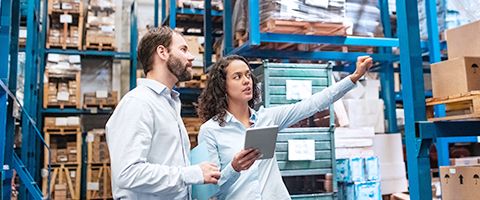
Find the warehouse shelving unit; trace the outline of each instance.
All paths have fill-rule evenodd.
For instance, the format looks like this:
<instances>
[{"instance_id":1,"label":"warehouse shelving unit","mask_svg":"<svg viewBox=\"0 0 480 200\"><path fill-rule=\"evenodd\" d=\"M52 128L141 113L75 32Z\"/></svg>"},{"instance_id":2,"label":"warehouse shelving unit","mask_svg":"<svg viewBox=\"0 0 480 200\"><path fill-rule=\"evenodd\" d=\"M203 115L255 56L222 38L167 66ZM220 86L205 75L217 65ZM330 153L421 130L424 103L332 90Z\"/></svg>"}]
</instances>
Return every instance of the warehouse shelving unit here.
<instances>
[{"instance_id":1,"label":"warehouse shelving unit","mask_svg":"<svg viewBox=\"0 0 480 200\"><path fill-rule=\"evenodd\" d=\"M68 109L40 109L41 97L46 54L51 53L87 56L107 57L113 59L131 59L131 65L131 88L135 87L136 77L136 56L128 52L100 51L87 50L83 51L77 50L47 49L45 45L47 20L47 0L37 0L33 1L1 1L2 8L0 41L11 48L3 48L0 52L5 67L1 67L0 74L2 84L9 88L0 88L0 100L4 106L0 106L0 142L1 146L0 157L2 164L2 184L0 191L4 199L10 199L11 191L11 181L14 168L23 184L20 189L20 199L42 199L43 194L37 184L40 179L41 163L41 151L43 138L39 129L42 125L42 117L48 115L74 115L111 114L112 110ZM13 148L13 142L15 126L14 119L11 115L15 99L18 52L23 50L26 54L25 69L25 87L21 121L22 135L22 145L20 156L16 155ZM18 45L20 14L26 14L22 18L26 19L27 29L27 38L25 48L19 50ZM136 49L136 14L134 1L132 5L131 25L132 41L132 48Z\"/></svg>"},{"instance_id":2,"label":"warehouse shelving unit","mask_svg":"<svg viewBox=\"0 0 480 200\"><path fill-rule=\"evenodd\" d=\"M231 1L225 0L224 5L225 10L224 15L224 54L239 54L247 57L262 58L330 60L342 60L353 61L356 57L366 53L316 52L280 52L269 50L259 50L254 48L264 42L283 42L307 44L329 44L359 46L372 46L383 47L378 54L370 54L374 60L382 62L381 73L382 81L382 96L385 102L386 110L386 116L388 123L387 132L397 132L395 110L395 94L393 90L393 70L391 63L400 60L401 72L401 78L403 87L402 96L405 109L405 129L410 191L411 199L431 199L431 183L429 159L429 147L437 138L450 137L457 137L451 141L460 141L458 136L471 136L478 135L480 124L473 122L427 122L425 115L425 95L431 95L431 92L424 92L423 84L422 53L428 52L431 63L441 61L440 51L446 47L445 42L440 42L438 37L429 37L429 41L421 42L419 35L418 7L416 0L397 1L398 31L398 38L390 38L393 34L389 32L388 1L380 0L381 15L384 27L385 38L370 38L347 36L321 36L263 33L259 29L258 0L249 0L248 7L250 38L244 45L236 48L233 47L233 35L230 23L225 23L231 21ZM432 0L426 0L428 35L439 36L436 18L436 2ZM391 54L391 47L398 47L403 51L399 57ZM436 109L437 114L442 114L442 107Z\"/></svg>"}]
</instances>

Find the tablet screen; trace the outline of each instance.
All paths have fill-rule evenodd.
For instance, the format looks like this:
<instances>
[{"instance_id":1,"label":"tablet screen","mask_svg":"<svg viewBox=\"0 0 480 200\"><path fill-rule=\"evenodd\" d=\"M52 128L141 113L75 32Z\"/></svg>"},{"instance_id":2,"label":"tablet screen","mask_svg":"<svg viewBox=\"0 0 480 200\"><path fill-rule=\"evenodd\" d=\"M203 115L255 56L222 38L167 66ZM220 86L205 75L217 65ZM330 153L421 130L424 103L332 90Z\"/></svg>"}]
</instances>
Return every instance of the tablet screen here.
<instances>
[{"instance_id":1,"label":"tablet screen","mask_svg":"<svg viewBox=\"0 0 480 200\"><path fill-rule=\"evenodd\" d=\"M254 148L259 150L261 155L259 159L271 159L274 155L278 130L278 126L268 126L266 127L262 127L248 128L246 132L244 149Z\"/></svg>"}]
</instances>

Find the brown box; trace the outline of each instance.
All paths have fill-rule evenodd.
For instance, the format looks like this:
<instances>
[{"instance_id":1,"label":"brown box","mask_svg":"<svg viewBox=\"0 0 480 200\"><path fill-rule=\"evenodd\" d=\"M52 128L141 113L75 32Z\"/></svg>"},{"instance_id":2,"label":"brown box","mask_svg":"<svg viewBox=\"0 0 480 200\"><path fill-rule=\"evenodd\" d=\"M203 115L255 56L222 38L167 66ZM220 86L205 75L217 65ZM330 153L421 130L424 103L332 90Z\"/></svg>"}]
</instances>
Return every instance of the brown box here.
<instances>
[{"instance_id":1,"label":"brown box","mask_svg":"<svg viewBox=\"0 0 480 200\"><path fill-rule=\"evenodd\" d=\"M446 36L448 48L448 55L449 59L465 56L473 56L480 57L480 39L479 35L480 31L480 20L472 23L468 24L452 29L446 30Z\"/></svg>"},{"instance_id":2,"label":"brown box","mask_svg":"<svg viewBox=\"0 0 480 200\"><path fill-rule=\"evenodd\" d=\"M480 166L479 165L475 166L446 166L440 167L441 188L442 194L442 200L472 200L477 199L480 195Z\"/></svg>"},{"instance_id":3,"label":"brown box","mask_svg":"<svg viewBox=\"0 0 480 200\"><path fill-rule=\"evenodd\" d=\"M456 95L469 92L473 90L480 90L480 57L461 57L445 61L432 64L431 69L433 97L444 97L449 96Z\"/></svg>"}]
</instances>

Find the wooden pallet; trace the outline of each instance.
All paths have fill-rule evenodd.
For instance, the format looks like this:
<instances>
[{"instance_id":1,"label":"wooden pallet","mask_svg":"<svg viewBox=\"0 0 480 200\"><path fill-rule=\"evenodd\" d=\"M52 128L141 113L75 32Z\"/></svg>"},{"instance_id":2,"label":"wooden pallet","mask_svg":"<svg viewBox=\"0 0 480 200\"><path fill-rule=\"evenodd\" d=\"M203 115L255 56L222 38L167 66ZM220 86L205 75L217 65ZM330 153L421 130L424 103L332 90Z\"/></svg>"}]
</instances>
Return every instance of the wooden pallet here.
<instances>
[{"instance_id":1,"label":"wooden pallet","mask_svg":"<svg viewBox=\"0 0 480 200\"><path fill-rule=\"evenodd\" d=\"M427 117L429 121L435 121L458 120L480 120L480 91L473 91L467 93L451 96L443 98L430 98L426 100ZM434 106L437 105L441 105L441 104L445 105L446 113L446 117L434 117Z\"/></svg>"},{"instance_id":2,"label":"wooden pallet","mask_svg":"<svg viewBox=\"0 0 480 200\"><path fill-rule=\"evenodd\" d=\"M312 22L291 20L271 19L262 23L260 28L262 32L277 33L295 34L316 35L339 35L341 36L346 35L346 31L347 27L340 23L334 23Z\"/></svg>"},{"instance_id":3,"label":"wooden pallet","mask_svg":"<svg viewBox=\"0 0 480 200\"><path fill-rule=\"evenodd\" d=\"M81 169L81 165L76 166L72 167L68 167L64 165L59 166L61 167L53 167L51 172L50 191L48 191L48 177L43 177L42 191L45 197L48 193L52 199L67 199L67 196L75 200L80 199ZM74 177L71 176L74 175Z\"/></svg>"},{"instance_id":4,"label":"wooden pallet","mask_svg":"<svg viewBox=\"0 0 480 200\"><path fill-rule=\"evenodd\" d=\"M85 50L98 50L100 51L105 50L109 50L114 51L115 49L115 47L113 43L94 42L88 42L88 40L85 46Z\"/></svg>"},{"instance_id":5,"label":"wooden pallet","mask_svg":"<svg viewBox=\"0 0 480 200\"><path fill-rule=\"evenodd\" d=\"M69 134L74 134L81 133L81 130L79 126L50 126L48 127L44 127L44 132L47 132L51 134L60 134L64 135Z\"/></svg>"},{"instance_id":6,"label":"wooden pallet","mask_svg":"<svg viewBox=\"0 0 480 200\"><path fill-rule=\"evenodd\" d=\"M114 198L112 197L111 178L111 169L110 164L105 163L98 166L96 165L88 164L87 169L87 194L86 196L87 200L96 199L101 199L105 200Z\"/></svg>"}]
</instances>

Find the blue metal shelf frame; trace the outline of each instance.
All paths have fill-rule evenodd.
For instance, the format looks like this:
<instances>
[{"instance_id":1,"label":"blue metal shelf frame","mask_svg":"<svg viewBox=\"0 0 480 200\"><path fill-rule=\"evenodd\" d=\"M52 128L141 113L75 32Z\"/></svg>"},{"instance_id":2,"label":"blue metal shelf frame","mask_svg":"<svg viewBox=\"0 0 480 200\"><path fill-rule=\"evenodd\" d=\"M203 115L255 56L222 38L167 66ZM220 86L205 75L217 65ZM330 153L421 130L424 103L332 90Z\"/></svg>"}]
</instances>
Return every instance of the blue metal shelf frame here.
<instances>
[{"instance_id":1,"label":"blue metal shelf frame","mask_svg":"<svg viewBox=\"0 0 480 200\"><path fill-rule=\"evenodd\" d=\"M11 194L11 188L12 170L15 169L23 183L20 189L20 199L43 199L42 194L35 180L40 180L40 154L38 150L41 146L36 131L41 125L41 116L46 115L87 114L111 114L110 110L99 110L95 113L90 110L61 109L50 109L40 110L42 87L46 53L73 54L87 56L107 56L116 59L130 59L132 64L131 82L134 88L136 80L136 32L136 11L132 15L131 32L132 52L85 51L50 49L45 49L48 0L16 1L6 0L1 2L0 41L10 48L0 49L0 61L4 65L0 69L0 79L3 85L7 85L9 91L0 88L0 159L2 168L0 193L3 199L9 199ZM12 98L8 98L8 94L15 95L18 57L19 48L18 43L18 38L20 23L20 13L25 14L27 29L26 47L20 50L26 52L25 77L25 83L22 119L22 139L21 158L13 152L13 139L15 130L14 119L12 113L14 103ZM20 12L20 3L22 3L22 12ZM133 2L132 9L136 9Z\"/></svg>"},{"instance_id":2,"label":"blue metal shelf frame","mask_svg":"<svg viewBox=\"0 0 480 200\"><path fill-rule=\"evenodd\" d=\"M2 169L2 185L0 189L1 193L2 199L11 199L11 188L12 170L15 169L23 183L20 190L22 199L42 199L42 194L31 174L36 175L31 169L27 169L23 163L31 162L28 145L35 145L35 135L28 141L23 140L24 150L22 149L23 160L20 160L13 150L13 143L15 131L14 119L12 115L16 88L18 60L18 51L19 53L18 41L20 21L20 1L7 1L1 1L1 21L0 42L10 48L1 48L0 54L2 65L0 69L0 76L3 86L0 92L0 144L1 142L0 158ZM36 49L31 47L35 44L36 31L38 27L35 23L39 16L39 12L33 13L27 12L27 28L35 30L28 36L27 43L32 46L26 48L26 52L32 52ZM39 5L40 1L28 1L28 3L22 2L22 8L31 11ZM22 127L31 128L30 120L23 120ZM25 103L35 103L30 101L29 96L25 95ZM27 62L31 62L35 59L29 56ZM23 110L22 114L24 118L27 111ZM26 84L33 84L33 82L26 82Z\"/></svg>"},{"instance_id":3,"label":"blue metal shelf frame","mask_svg":"<svg viewBox=\"0 0 480 200\"><path fill-rule=\"evenodd\" d=\"M355 60L358 55L370 55L374 59L378 61L393 61L398 60L398 56L394 56L390 54L347 53L337 52L309 52L283 51L281 54L275 51L262 50L256 49L262 42L283 43L312 44L330 44L337 45L360 46L393 47L400 46L397 38L375 38L367 37L345 36L328 36L306 35L290 34L268 33L260 32L259 0L249 0L248 6L249 32L249 40L242 46L235 48L233 46L233 34L231 21L232 17L231 11L232 5L230 0L224 0L224 46L224 55L235 54L239 54L248 57L253 57L257 58L260 54L264 58L294 59L327 60L346 60L350 61Z\"/></svg>"},{"instance_id":4,"label":"blue metal shelf frame","mask_svg":"<svg viewBox=\"0 0 480 200\"><path fill-rule=\"evenodd\" d=\"M417 1L411 0L397 1L397 7L398 25L401 53L400 58L403 93L403 99L405 110L405 130L410 194L410 198L414 200L427 199L431 199L431 185L429 149L432 143L436 143L439 150L439 166L447 164L448 160L448 143L459 141L475 141L480 131L480 121L435 122L426 122L425 105L425 97L423 85L423 74L421 70L422 60L421 55L422 53L419 34L418 6ZM439 62L441 58L440 50L443 48L438 38L438 32L435 0L426 0L427 22L429 37L428 45L429 49L430 62ZM442 114L442 107L434 111Z\"/></svg>"},{"instance_id":5,"label":"blue metal shelf frame","mask_svg":"<svg viewBox=\"0 0 480 200\"><path fill-rule=\"evenodd\" d=\"M8 93L4 89L0 89L0 153L1 179L0 194L3 200L11 198L11 180L13 173L12 169L13 167L13 135L11 130L14 128L14 120L11 114L12 113L13 103L10 97L8 99ZM1 12L0 21L0 42L9 46L15 47L15 37L18 37L18 29L15 34L15 27L19 22L19 17L15 17L15 15L20 9L17 1L5 1L7 0L1 2L0 7ZM14 92L16 88L16 69L17 65L15 57L16 57L18 52L14 52L16 48L0 48L0 65L4 67L0 67L0 80L4 85L8 85L9 90L13 88ZM9 61L9 56L11 56L14 61ZM12 78L12 73L15 78ZM18 49L18 42L16 46Z\"/></svg>"}]
</instances>

